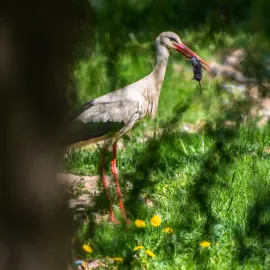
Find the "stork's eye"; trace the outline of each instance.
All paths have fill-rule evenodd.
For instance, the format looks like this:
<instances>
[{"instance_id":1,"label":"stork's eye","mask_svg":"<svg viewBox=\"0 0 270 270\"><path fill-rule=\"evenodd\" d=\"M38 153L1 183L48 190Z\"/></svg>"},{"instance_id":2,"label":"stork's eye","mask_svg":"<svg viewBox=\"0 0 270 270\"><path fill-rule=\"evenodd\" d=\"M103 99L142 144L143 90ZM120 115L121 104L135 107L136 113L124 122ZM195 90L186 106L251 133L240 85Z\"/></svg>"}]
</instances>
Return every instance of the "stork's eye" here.
<instances>
[{"instance_id":1,"label":"stork's eye","mask_svg":"<svg viewBox=\"0 0 270 270\"><path fill-rule=\"evenodd\" d=\"M176 38L171 36L172 37L169 37L170 40L177 43L177 42Z\"/></svg>"}]
</instances>

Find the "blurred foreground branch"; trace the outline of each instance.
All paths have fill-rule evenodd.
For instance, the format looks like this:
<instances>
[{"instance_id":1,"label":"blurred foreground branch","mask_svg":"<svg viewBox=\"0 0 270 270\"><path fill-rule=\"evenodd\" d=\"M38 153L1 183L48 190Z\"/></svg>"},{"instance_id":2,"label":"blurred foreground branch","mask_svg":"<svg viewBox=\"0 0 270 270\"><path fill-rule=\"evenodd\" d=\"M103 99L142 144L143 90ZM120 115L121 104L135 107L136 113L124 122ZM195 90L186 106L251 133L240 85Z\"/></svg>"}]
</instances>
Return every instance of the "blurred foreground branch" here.
<instances>
[{"instance_id":1,"label":"blurred foreground branch","mask_svg":"<svg viewBox=\"0 0 270 270\"><path fill-rule=\"evenodd\" d=\"M66 93L68 78L68 66L71 61L73 42L72 38L73 12L71 1L39 2L16 2L1 9L0 20L0 76L1 94L0 98L1 124L0 142L1 146L0 185L0 207L1 211L0 226L0 269L11 269L40 270L67 269L67 262L68 252L71 240L71 223L65 198L56 179L56 172L62 157L68 111L66 99Z\"/></svg>"}]
</instances>

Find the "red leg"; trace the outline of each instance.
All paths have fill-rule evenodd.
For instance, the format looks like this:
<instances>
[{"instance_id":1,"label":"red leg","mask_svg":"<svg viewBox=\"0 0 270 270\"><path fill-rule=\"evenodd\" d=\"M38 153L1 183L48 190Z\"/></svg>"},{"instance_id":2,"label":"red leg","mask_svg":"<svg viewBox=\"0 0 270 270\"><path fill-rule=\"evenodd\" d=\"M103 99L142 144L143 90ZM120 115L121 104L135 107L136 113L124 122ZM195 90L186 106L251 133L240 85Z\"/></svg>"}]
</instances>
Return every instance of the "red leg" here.
<instances>
[{"instance_id":1,"label":"red leg","mask_svg":"<svg viewBox=\"0 0 270 270\"><path fill-rule=\"evenodd\" d=\"M115 217L114 213L111 199L109 195L108 186L105 174L104 163L105 163L106 155L108 148L108 146L105 146L104 149L103 153L102 153L99 165L99 169L105 191L107 197L110 205L109 206L109 220L114 223L116 224L120 223Z\"/></svg>"},{"instance_id":2,"label":"red leg","mask_svg":"<svg viewBox=\"0 0 270 270\"><path fill-rule=\"evenodd\" d=\"M113 146L113 157L111 165L111 169L115 183L115 185L118 197L120 208L122 214L126 223L130 223L129 222L126 217L126 216L122 199L122 193L121 195L120 187L118 179L118 175L116 165L117 146L117 143L114 143Z\"/></svg>"}]
</instances>

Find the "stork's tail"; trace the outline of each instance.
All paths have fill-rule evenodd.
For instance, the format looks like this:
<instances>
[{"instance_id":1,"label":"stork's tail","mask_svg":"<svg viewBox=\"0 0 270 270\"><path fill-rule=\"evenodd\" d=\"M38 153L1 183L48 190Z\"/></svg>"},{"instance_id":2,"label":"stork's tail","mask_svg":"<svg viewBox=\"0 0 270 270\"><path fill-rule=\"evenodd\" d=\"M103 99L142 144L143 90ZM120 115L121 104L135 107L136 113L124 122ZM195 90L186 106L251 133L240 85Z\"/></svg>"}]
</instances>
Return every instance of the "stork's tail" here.
<instances>
[{"instance_id":1,"label":"stork's tail","mask_svg":"<svg viewBox=\"0 0 270 270\"><path fill-rule=\"evenodd\" d=\"M109 122L88 123L84 123L77 121L73 121L75 122L70 123L68 130L68 139L66 145L71 145L80 143L85 144L84 142L94 143L100 140L113 136L124 127L124 123L114 122Z\"/></svg>"}]
</instances>

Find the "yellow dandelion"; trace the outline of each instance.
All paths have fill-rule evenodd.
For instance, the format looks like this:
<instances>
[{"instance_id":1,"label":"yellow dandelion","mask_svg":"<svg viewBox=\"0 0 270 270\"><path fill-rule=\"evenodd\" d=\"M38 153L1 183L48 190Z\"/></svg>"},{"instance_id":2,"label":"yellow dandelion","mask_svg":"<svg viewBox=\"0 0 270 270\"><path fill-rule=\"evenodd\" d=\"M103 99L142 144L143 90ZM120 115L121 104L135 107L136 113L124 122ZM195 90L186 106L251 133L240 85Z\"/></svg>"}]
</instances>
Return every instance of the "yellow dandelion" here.
<instances>
[{"instance_id":1,"label":"yellow dandelion","mask_svg":"<svg viewBox=\"0 0 270 270\"><path fill-rule=\"evenodd\" d=\"M144 246L140 245L138 246L137 246L132 250L135 251L136 251L140 249L144 249Z\"/></svg>"},{"instance_id":2,"label":"yellow dandelion","mask_svg":"<svg viewBox=\"0 0 270 270\"><path fill-rule=\"evenodd\" d=\"M135 225L140 228L146 227L146 223L142 220L138 220L138 218L135 222Z\"/></svg>"},{"instance_id":3,"label":"yellow dandelion","mask_svg":"<svg viewBox=\"0 0 270 270\"><path fill-rule=\"evenodd\" d=\"M154 225L155 227L160 226L161 222L162 221L160 216L156 215L154 215L151 219L151 221L150 221L153 227Z\"/></svg>"},{"instance_id":4,"label":"yellow dandelion","mask_svg":"<svg viewBox=\"0 0 270 270\"><path fill-rule=\"evenodd\" d=\"M162 231L168 234L172 234L173 233L173 229L169 227L167 227L162 230Z\"/></svg>"},{"instance_id":5,"label":"yellow dandelion","mask_svg":"<svg viewBox=\"0 0 270 270\"><path fill-rule=\"evenodd\" d=\"M85 269L87 266L87 262L83 261L82 260L82 265Z\"/></svg>"},{"instance_id":6,"label":"yellow dandelion","mask_svg":"<svg viewBox=\"0 0 270 270\"><path fill-rule=\"evenodd\" d=\"M211 243L210 245L210 242L206 241L202 241L200 244L201 247L205 248L210 247Z\"/></svg>"},{"instance_id":7,"label":"yellow dandelion","mask_svg":"<svg viewBox=\"0 0 270 270\"><path fill-rule=\"evenodd\" d=\"M114 262L123 263L123 258L119 257L113 257L115 258L111 258Z\"/></svg>"},{"instance_id":8,"label":"yellow dandelion","mask_svg":"<svg viewBox=\"0 0 270 270\"><path fill-rule=\"evenodd\" d=\"M155 254L150 250L146 250L146 254L150 257L155 257Z\"/></svg>"},{"instance_id":9,"label":"yellow dandelion","mask_svg":"<svg viewBox=\"0 0 270 270\"><path fill-rule=\"evenodd\" d=\"M84 251L88 253L92 253L93 251L93 249L88 245L84 244L82 247Z\"/></svg>"}]
</instances>

